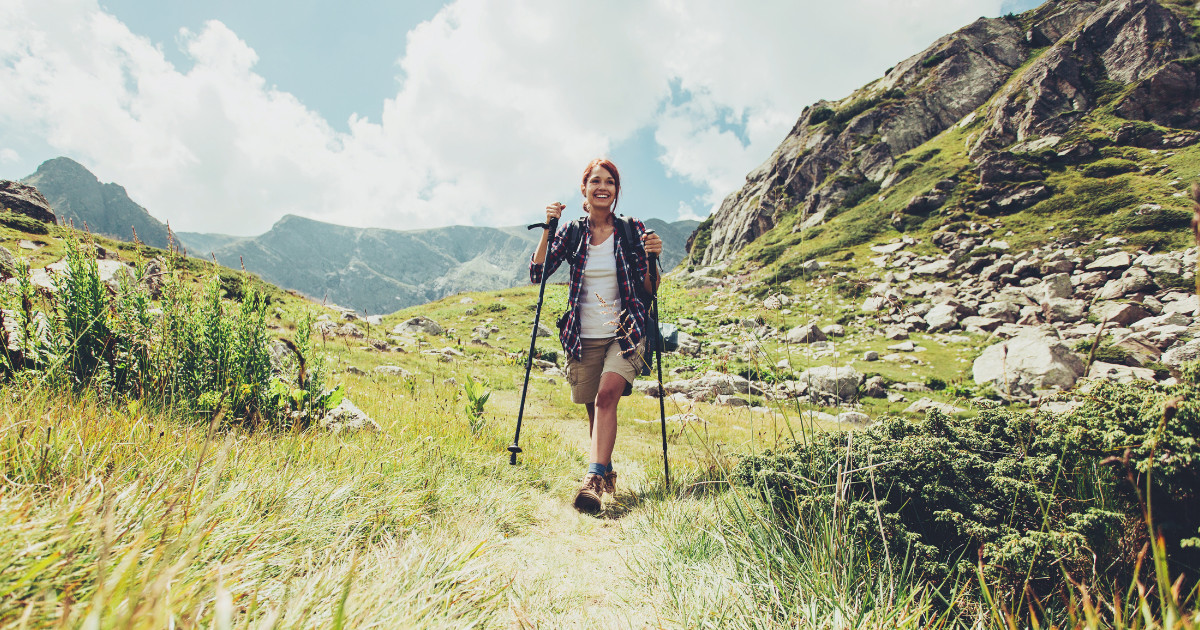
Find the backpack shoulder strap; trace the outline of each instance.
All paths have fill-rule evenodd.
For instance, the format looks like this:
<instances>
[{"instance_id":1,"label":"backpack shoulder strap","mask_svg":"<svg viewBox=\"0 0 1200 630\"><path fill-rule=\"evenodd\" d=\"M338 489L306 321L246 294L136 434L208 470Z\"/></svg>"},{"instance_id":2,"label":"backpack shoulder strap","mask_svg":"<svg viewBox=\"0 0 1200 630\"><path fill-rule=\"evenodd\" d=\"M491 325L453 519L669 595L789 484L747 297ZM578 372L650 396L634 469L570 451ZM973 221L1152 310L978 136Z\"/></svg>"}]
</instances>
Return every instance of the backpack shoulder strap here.
<instances>
[{"instance_id":1,"label":"backpack shoulder strap","mask_svg":"<svg viewBox=\"0 0 1200 630\"><path fill-rule=\"evenodd\" d=\"M628 255L635 256L637 251L636 245L637 241L631 217L622 216L615 217L615 222L621 232L623 245Z\"/></svg>"},{"instance_id":2,"label":"backpack shoulder strap","mask_svg":"<svg viewBox=\"0 0 1200 630\"><path fill-rule=\"evenodd\" d=\"M571 220L566 227L566 233L565 237L567 258L573 263L577 262L583 237L584 225L583 226L584 218Z\"/></svg>"}]
</instances>

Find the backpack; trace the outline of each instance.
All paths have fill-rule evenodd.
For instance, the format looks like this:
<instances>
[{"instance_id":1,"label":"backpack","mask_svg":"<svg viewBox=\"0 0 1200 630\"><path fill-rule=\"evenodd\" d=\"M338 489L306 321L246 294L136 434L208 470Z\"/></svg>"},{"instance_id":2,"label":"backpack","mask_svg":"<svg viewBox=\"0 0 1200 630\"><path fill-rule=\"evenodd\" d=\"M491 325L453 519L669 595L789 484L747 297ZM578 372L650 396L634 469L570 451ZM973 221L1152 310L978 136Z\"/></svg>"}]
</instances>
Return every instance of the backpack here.
<instances>
[{"instance_id":1,"label":"backpack","mask_svg":"<svg viewBox=\"0 0 1200 630\"><path fill-rule=\"evenodd\" d=\"M678 349L678 331L675 325L658 323L651 308L654 296L645 290L644 283L634 283L635 296L644 307L647 315L646 338L648 351L670 352ZM624 216L616 216L613 224L621 233L621 239L627 258L635 258L637 254L637 245L638 241L632 219ZM578 261L585 227L585 219L581 218L567 223L565 240L568 244L567 257L573 263ZM649 361L643 361L642 376L650 375ZM565 324L566 313L558 321L560 330Z\"/></svg>"}]
</instances>

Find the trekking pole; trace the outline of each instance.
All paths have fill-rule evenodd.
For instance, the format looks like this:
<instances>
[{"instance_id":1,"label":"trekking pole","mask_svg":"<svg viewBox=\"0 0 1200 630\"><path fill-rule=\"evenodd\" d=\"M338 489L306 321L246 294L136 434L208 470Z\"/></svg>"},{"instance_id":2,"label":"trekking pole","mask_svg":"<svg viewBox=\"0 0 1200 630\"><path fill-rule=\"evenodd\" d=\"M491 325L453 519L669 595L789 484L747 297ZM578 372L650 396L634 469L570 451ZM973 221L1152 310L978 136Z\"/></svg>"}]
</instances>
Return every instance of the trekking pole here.
<instances>
[{"instance_id":1,"label":"trekking pole","mask_svg":"<svg viewBox=\"0 0 1200 630\"><path fill-rule=\"evenodd\" d=\"M667 445L667 432L665 420L665 392L663 386L661 353L665 342L662 338L660 330L655 330L652 335L656 341L654 351L657 363L658 394L660 410L660 419L662 431L662 444L664 460L664 468L665 486L669 491L670 481ZM648 260L654 280L654 290L652 296L652 317L654 325L658 325L659 319L657 290L659 277L658 268L658 255L650 254ZM646 234L653 234L654 230L648 230Z\"/></svg>"},{"instance_id":2,"label":"trekking pole","mask_svg":"<svg viewBox=\"0 0 1200 630\"><path fill-rule=\"evenodd\" d=\"M545 288L549 274L545 272L544 265L540 286L530 346L527 356L526 368L513 444L508 447L510 454L510 465L517 465L517 455L523 450L518 446L523 416L523 411L527 394L533 357L536 349L536 341ZM527 229L545 228L549 233L546 256L543 261L543 266L548 257L550 243L553 239L558 225L558 218L552 218L548 222L529 225Z\"/></svg>"}]
</instances>

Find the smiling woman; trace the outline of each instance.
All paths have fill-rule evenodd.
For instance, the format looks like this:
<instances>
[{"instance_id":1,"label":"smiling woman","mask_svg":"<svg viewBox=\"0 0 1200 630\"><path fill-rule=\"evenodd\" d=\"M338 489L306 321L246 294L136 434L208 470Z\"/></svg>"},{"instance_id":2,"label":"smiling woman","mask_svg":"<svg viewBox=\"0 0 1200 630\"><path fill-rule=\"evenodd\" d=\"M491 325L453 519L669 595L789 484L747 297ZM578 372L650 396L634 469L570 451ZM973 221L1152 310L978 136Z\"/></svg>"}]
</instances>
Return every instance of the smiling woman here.
<instances>
[{"instance_id":1,"label":"smiling woman","mask_svg":"<svg viewBox=\"0 0 1200 630\"><path fill-rule=\"evenodd\" d=\"M534 283L553 273L564 260L571 266L567 311L559 322L560 338L567 357L565 370L574 403L585 405L590 425L589 465L574 503L581 511L596 512L602 508L602 495L615 493L617 474L612 465L617 429L617 405L643 367L645 350L644 339L650 305L643 296L655 292L657 274L652 274L647 257L660 255L663 241L636 219L615 217L615 209L620 193L620 174L615 164L604 158L593 159L585 168L580 187L587 216L560 230L551 243L547 228L532 259L529 276ZM546 208L547 225L561 216L564 205L555 201ZM618 221L630 226L631 230L618 229ZM639 291L634 283L641 284L645 291ZM582 235L577 243L572 236ZM637 241L626 243L626 237Z\"/></svg>"}]
</instances>

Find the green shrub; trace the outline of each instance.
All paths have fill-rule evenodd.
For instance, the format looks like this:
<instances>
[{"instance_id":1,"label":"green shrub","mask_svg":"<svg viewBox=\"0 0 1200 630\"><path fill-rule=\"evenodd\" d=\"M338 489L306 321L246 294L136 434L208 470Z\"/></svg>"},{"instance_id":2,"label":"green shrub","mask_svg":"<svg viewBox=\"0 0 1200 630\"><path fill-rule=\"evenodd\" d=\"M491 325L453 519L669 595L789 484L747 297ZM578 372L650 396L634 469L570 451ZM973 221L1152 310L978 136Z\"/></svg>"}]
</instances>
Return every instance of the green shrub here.
<instances>
[{"instance_id":1,"label":"green shrub","mask_svg":"<svg viewBox=\"0 0 1200 630\"><path fill-rule=\"evenodd\" d=\"M946 381L937 377L930 377L926 379L925 385L931 390L936 391L941 391L946 389L947 385Z\"/></svg>"},{"instance_id":2,"label":"green shrub","mask_svg":"<svg viewBox=\"0 0 1200 630\"><path fill-rule=\"evenodd\" d=\"M1129 160L1118 158L1106 158L1092 163L1085 166L1080 169L1081 174L1086 177L1095 178L1107 178L1126 173L1133 172L1139 170L1137 163Z\"/></svg>"},{"instance_id":3,"label":"green shrub","mask_svg":"<svg viewBox=\"0 0 1200 630\"><path fill-rule=\"evenodd\" d=\"M868 180L853 185L847 191L846 196L842 204L844 208L852 208L864 200L878 192L880 189L880 183Z\"/></svg>"},{"instance_id":4,"label":"green shrub","mask_svg":"<svg viewBox=\"0 0 1200 630\"><path fill-rule=\"evenodd\" d=\"M1194 213L1189 211L1174 209L1164 209L1156 211L1151 211L1140 214L1132 212L1125 213L1115 218L1112 224L1113 229L1120 232L1135 232L1151 230L1164 231L1178 230L1189 226Z\"/></svg>"},{"instance_id":5,"label":"green shrub","mask_svg":"<svg viewBox=\"0 0 1200 630\"><path fill-rule=\"evenodd\" d=\"M23 214L11 211L7 209L0 213L0 224L7 227L31 234L45 235L49 233L49 227L44 223Z\"/></svg>"},{"instance_id":6,"label":"green shrub","mask_svg":"<svg viewBox=\"0 0 1200 630\"><path fill-rule=\"evenodd\" d=\"M703 253L710 244L712 228L715 219L712 214L699 224L692 240L692 244L689 250L689 257L695 259L697 255Z\"/></svg>"},{"instance_id":7,"label":"green shrub","mask_svg":"<svg viewBox=\"0 0 1200 630\"><path fill-rule=\"evenodd\" d=\"M973 249L968 256L975 258L997 255L998 256L1004 254L1005 250L990 246L984 246Z\"/></svg>"},{"instance_id":8,"label":"green shrub","mask_svg":"<svg viewBox=\"0 0 1200 630\"><path fill-rule=\"evenodd\" d=\"M930 68L940 64L948 57L948 53L944 50L941 50L934 53L922 60L921 64L923 68Z\"/></svg>"},{"instance_id":9,"label":"green shrub","mask_svg":"<svg viewBox=\"0 0 1200 630\"><path fill-rule=\"evenodd\" d=\"M824 106L820 106L813 109L809 117L810 124L814 125L822 123L832 118L835 112L832 108Z\"/></svg>"}]
</instances>

